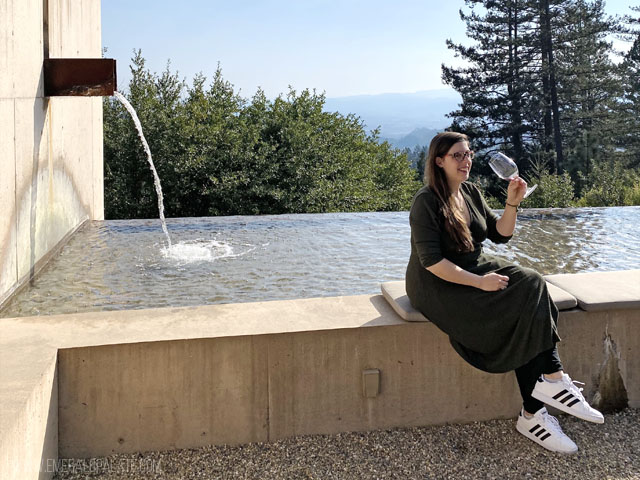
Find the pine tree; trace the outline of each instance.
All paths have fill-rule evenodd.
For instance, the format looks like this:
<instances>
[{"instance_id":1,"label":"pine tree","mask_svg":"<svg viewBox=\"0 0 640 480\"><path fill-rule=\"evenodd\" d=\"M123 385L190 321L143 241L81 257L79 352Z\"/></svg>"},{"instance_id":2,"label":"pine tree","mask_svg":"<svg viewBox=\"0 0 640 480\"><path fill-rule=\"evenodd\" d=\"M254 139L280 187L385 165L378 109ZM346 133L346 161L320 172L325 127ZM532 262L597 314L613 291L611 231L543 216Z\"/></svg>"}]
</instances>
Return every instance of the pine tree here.
<instances>
[{"instance_id":1,"label":"pine tree","mask_svg":"<svg viewBox=\"0 0 640 480\"><path fill-rule=\"evenodd\" d=\"M538 5L539 17L539 31L540 61L541 65L540 74L542 89L541 101L544 121L544 134L539 136L539 142L543 149L547 153L546 157L551 163L555 171L561 170L564 163L564 155L562 143L557 85L555 53L556 48L552 25L552 12L554 20L562 17L556 13L562 11L563 4L562 0L554 5L553 12L549 0L540 0ZM552 151L556 155L549 155Z\"/></svg>"},{"instance_id":2,"label":"pine tree","mask_svg":"<svg viewBox=\"0 0 640 480\"><path fill-rule=\"evenodd\" d=\"M586 170L592 161L614 152L613 145L616 122L616 98L622 94L622 85L610 57L613 51L606 37L613 31L615 23L604 15L602 0L509 0L502 2L491 0L464 0L471 9L471 14L459 13L466 24L468 37L476 43L468 47L447 42L447 46L471 65L460 69L442 66L443 80L461 94L463 102L457 111L452 112L453 127L472 135L478 148L490 150L499 148L514 156L522 171L526 171L527 160L534 155L545 160L554 172L567 170L576 176L579 169ZM476 7L484 13L479 14L474 11Z\"/></svg>"},{"instance_id":3,"label":"pine tree","mask_svg":"<svg viewBox=\"0 0 640 480\"><path fill-rule=\"evenodd\" d=\"M535 86L535 73L537 69L536 32L533 27L534 13L527 0L465 0L466 5L472 9L469 15L460 10L460 17L466 23L467 35L476 44L469 47L447 41L447 46L471 65L463 68L455 68L442 65L442 80L461 94L463 102L458 110L451 113L456 128L473 137L476 148L481 150L499 148L515 158L520 163L526 163L528 158L527 147L537 127L531 123L531 111L536 99L528 94ZM476 7L484 13L476 13Z\"/></svg>"},{"instance_id":4,"label":"pine tree","mask_svg":"<svg viewBox=\"0 0 640 480\"><path fill-rule=\"evenodd\" d=\"M588 173L591 163L611 157L614 153L614 139L618 115L617 100L622 94L622 85L617 70L611 59L613 48L607 37L613 30L614 26L612 19L605 17L602 0L576 0L566 9L561 27L556 30L558 38L557 43L563 46L557 50L556 60L559 106L562 139L566 158L562 167L575 176L578 170Z\"/></svg>"},{"instance_id":5,"label":"pine tree","mask_svg":"<svg viewBox=\"0 0 640 480\"><path fill-rule=\"evenodd\" d=\"M619 150L621 159L628 168L640 168L640 33L640 7L631 7L636 16L629 15L625 17L626 26L623 30L625 34L624 38L633 43L620 66L623 89L622 97L619 105L620 119L616 142Z\"/></svg>"}]
</instances>

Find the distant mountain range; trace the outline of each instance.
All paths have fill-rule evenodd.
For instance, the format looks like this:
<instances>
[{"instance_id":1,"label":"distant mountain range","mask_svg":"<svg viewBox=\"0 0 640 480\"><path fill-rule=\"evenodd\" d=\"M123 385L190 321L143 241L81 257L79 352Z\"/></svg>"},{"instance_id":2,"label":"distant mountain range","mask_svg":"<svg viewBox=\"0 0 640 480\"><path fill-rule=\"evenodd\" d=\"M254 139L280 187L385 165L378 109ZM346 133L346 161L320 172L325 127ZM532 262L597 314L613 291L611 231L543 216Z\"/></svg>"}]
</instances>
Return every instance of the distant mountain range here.
<instances>
[{"instance_id":1,"label":"distant mountain range","mask_svg":"<svg viewBox=\"0 0 640 480\"><path fill-rule=\"evenodd\" d=\"M423 91L412 93L389 93L374 95L364 95L330 98L326 98L325 111L336 111L345 115L352 113L360 117L369 131L379 126L381 138L400 148L412 148L418 145L426 145L437 132L441 131L449 125L451 121L446 115L456 109L461 101L459 94L454 89L440 89Z\"/></svg>"},{"instance_id":2,"label":"distant mountain range","mask_svg":"<svg viewBox=\"0 0 640 480\"><path fill-rule=\"evenodd\" d=\"M398 148L403 149L408 148L412 150L417 146L427 146L435 135L443 131L444 128L436 129L424 128L417 128L405 136L398 138L393 138L381 137L382 141L387 141L392 145Z\"/></svg>"}]
</instances>

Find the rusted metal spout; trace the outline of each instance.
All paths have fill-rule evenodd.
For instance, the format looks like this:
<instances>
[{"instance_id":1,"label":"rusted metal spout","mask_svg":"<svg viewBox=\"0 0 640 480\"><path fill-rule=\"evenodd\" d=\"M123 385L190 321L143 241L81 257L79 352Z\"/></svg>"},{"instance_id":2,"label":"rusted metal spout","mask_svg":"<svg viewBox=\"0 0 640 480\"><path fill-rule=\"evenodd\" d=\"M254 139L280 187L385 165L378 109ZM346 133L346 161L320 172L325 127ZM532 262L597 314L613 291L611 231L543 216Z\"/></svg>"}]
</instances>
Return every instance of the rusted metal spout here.
<instances>
[{"instance_id":1,"label":"rusted metal spout","mask_svg":"<svg viewBox=\"0 0 640 480\"><path fill-rule=\"evenodd\" d=\"M115 59L78 59L54 58L44 60L44 93L45 97L56 96L111 96L117 88L116 65Z\"/></svg>"}]
</instances>

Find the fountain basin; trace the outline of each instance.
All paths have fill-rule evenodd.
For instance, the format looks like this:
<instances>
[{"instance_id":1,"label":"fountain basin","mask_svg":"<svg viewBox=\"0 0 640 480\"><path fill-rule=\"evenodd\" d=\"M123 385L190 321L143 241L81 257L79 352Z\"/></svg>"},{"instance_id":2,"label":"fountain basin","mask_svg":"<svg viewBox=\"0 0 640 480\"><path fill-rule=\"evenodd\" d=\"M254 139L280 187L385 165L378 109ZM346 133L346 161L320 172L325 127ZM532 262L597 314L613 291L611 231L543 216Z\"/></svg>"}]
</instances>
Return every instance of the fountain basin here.
<instances>
[{"instance_id":1,"label":"fountain basin","mask_svg":"<svg viewBox=\"0 0 640 480\"><path fill-rule=\"evenodd\" d=\"M0 314L5 317L63 314L79 312L189 306L379 293L379 283L403 279L410 252L408 212L354 213L277 215L168 219L168 226L175 244L169 249L158 220L93 221L85 224L32 283L10 301ZM516 234L507 245L497 245L485 242L487 250L545 274L622 270L640 267L640 206L584 209L526 210L520 214Z\"/></svg>"}]
</instances>

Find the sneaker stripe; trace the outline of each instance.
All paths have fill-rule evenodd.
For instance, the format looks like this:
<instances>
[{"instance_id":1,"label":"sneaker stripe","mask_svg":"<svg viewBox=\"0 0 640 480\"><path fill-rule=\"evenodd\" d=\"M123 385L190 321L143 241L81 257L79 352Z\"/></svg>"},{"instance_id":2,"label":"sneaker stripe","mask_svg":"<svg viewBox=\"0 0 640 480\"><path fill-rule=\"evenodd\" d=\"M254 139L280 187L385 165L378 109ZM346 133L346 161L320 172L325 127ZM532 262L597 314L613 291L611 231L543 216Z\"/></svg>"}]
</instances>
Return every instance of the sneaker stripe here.
<instances>
[{"instance_id":1,"label":"sneaker stripe","mask_svg":"<svg viewBox=\"0 0 640 480\"><path fill-rule=\"evenodd\" d=\"M571 402L566 405L569 407L571 407L580 401L580 400L576 398L577 399L575 399Z\"/></svg>"},{"instance_id":2,"label":"sneaker stripe","mask_svg":"<svg viewBox=\"0 0 640 480\"><path fill-rule=\"evenodd\" d=\"M543 428L539 430L535 435L537 437L541 437L539 436L546 432L546 429Z\"/></svg>"},{"instance_id":3,"label":"sneaker stripe","mask_svg":"<svg viewBox=\"0 0 640 480\"><path fill-rule=\"evenodd\" d=\"M559 393L554 396L553 397L554 400L557 400L564 395L568 393L569 392L565 389Z\"/></svg>"},{"instance_id":4,"label":"sneaker stripe","mask_svg":"<svg viewBox=\"0 0 640 480\"><path fill-rule=\"evenodd\" d=\"M572 394L568 394L568 395L561 399L560 402L564 404L565 403L576 397Z\"/></svg>"},{"instance_id":5,"label":"sneaker stripe","mask_svg":"<svg viewBox=\"0 0 640 480\"><path fill-rule=\"evenodd\" d=\"M550 432L549 434L548 432L547 434L541 437L540 440L543 441L547 439L547 438L551 436Z\"/></svg>"},{"instance_id":6,"label":"sneaker stripe","mask_svg":"<svg viewBox=\"0 0 640 480\"><path fill-rule=\"evenodd\" d=\"M536 425L529 430L530 433L534 433L539 427L540 429L540 425L538 424Z\"/></svg>"}]
</instances>

